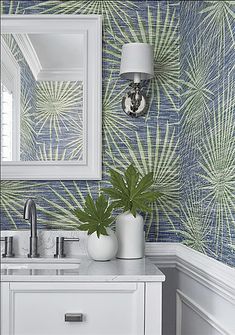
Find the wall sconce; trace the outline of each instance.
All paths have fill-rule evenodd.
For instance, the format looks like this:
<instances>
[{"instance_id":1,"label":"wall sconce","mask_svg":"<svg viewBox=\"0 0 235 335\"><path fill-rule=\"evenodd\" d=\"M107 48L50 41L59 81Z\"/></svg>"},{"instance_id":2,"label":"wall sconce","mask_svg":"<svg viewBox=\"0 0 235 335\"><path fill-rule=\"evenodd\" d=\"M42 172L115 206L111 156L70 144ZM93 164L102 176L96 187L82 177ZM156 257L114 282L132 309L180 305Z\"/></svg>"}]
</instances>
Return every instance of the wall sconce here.
<instances>
[{"instance_id":1,"label":"wall sconce","mask_svg":"<svg viewBox=\"0 0 235 335\"><path fill-rule=\"evenodd\" d=\"M130 85L132 89L123 97L122 103L122 107L125 113L133 117L138 117L143 115L147 113L149 106L145 95L142 91L143 87L141 84L141 80L147 80L151 79L154 75L153 60L153 53L152 46L146 43L127 43L122 46L122 53L120 70L120 74L122 78L128 79L133 81Z\"/></svg>"}]
</instances>

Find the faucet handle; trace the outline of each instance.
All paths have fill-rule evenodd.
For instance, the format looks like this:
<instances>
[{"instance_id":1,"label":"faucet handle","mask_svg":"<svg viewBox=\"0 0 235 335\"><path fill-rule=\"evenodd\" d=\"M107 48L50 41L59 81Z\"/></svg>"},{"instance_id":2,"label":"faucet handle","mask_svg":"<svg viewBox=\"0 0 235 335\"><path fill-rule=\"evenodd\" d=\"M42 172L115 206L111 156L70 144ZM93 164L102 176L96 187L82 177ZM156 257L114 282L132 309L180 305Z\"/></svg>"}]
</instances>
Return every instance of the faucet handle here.
<instances>
[{"instance_id":1,"label":"faucet handle","mask_svg":"<svg viewBox=\"0 0 235 335\"><path fill-rule=\"evenodd\" d=\"M56 253L54 254L54 258L62 258L66 257L66 254L64 252L64 242L73 242L77 241L78 243L79 239L80 238L70 238L60 237L56 237Z\"/></svg>"},{"instance_id":2,"label":"faucet handle","mask_svg":"<svg viewBox=\"0 0 235 335\"><path fill-rule=\"evenodd\" d=\"M2 253L2 257L5 257L10 258L15 256L13 252L13 236L4 236L6 237L2 237L0 240L1 241L5 242L5 250L3 254Z\"/></svg>"}]
</instances>

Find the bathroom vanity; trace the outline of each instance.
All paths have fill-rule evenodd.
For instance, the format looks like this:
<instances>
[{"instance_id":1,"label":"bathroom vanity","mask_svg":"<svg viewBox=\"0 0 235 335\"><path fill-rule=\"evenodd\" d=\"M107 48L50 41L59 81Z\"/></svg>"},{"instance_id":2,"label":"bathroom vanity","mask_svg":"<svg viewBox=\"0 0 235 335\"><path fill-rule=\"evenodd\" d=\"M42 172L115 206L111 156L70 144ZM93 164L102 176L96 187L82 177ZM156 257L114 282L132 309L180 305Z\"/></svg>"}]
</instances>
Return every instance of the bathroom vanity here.
<instances>
[{"instance_id":1,"label":"bathroom vanity","mask_svg":"<svg viewBox=\"0 0 235 335\"><path fill-rule=\"evenodd\" d=\"M32 259L20 258L2 259L1 270L2 277L1 290L1 335L8 335L129 335L161 335L162 303L162 282L166 279L158 268L147 259L133 260L114 260L107 262L95 262L83 256L79 258L55 259L48 258Z\"/></svg>"}]
</instances>

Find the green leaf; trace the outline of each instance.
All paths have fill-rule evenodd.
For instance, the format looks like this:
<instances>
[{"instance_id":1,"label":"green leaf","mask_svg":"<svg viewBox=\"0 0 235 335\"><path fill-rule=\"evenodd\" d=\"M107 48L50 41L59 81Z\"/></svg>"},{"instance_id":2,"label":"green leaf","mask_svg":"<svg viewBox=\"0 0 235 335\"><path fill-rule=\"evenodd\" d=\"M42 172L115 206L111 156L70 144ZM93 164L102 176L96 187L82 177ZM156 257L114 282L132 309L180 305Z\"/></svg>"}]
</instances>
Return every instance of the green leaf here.
<instances>
[{"instance_id":1,"label":"green leaf","mask_svg":"<svg viewBox=\"0 0 235 335\"><path fill-rule=\"evenodd\" d=\"M110 218L103 221L103 226L107 227L111 225L113 223L114 219L115 218Z\"/></svg>"},{"instance_id":2,"label":"green leaf","mask_svg":"<svg viewBox=\"0 0 235 335\"><path fill-rule=\"evenodd\" d=\"M124 194L120 191L114 188L102 188L102 191L106 194L107 194L113 199L121 199L123 195Z\"/></svg>"},{"instance_id":3,"label":"green leaf","mask_svg":"<svg viewBox=\"0 0 235 335\"><path fill-rule=\"evenodd\" d=\"M107 208L105 212L104 213L103 219L104 217L104 219L108 219L110 217L113 210L113 206L111 203Z\"/></svg>"},{"instance_id":4,"label":"green leaf","mask_svg":"<svg viewBox=\"0 0 235 335\"><path fill-rule=\"evenodd\" d=\"M113 200L113 208L121 208L125 211L130 211L135 217L138 209L143 212L150 212L152 209L147 204L155 202L157 198L161 196L161 192L151 191L150 187L152 186L154 181L152 172L150 172L141 178L139 173L132 164L126 170L123 177L120 173L111 169L110 172L110 182L113 187L111 188L104 188L103 192L109 195Z\"/></svg>"},{"instance_id":5,"label":"green leaf","mask_svg":"<svg viewBox=\"0 0 235 335\"><path fill-rule=\"evenodd\" d=\"M129 190L129 194L132 196L134 190L137 183L139 179L139 174L131 164L127 169L124 175L125 175L127 185L128 185Z\"/></svg>"},{"instance_id":6,"label":"green leaf","mask_svg":"<svg viewBox=\"0 0 235 335\"><path fill-rule=\"evenodd\" d=\"M140 201L139 201L136 199L133 203L135 204L133 205L141 211L144 212L151 212L152 210L152 208L148 206L144 203Z\"/></svg>"},{"instance_id":7,"label":"green leaf","mask_svg":"<svg viewBox=\"0 0 235 335\"><path fill-rule=\"evenodd\" d=\"M97 214L97 212L95 204L93 200L89 194L88 194L86 198L85 205L87 210L90 215L92 215L96 216Z\"/></svg>"},{"instance_id":8,"label":"green leaf","mask_svg":"<svg viewBox=\"0 0 235 335\"><path fill-rule=\"evenodd\" d=\"M90 225L88 224L82 224L77 228L82 231L87 231L88 230Z\"/></svg>"},{"instance_id":9,"label":"green leaf","mask_svg":"<svg viewBox=\"0 0 235 335\"><path fill-rule=\"evenodd\" d=\"M146 190L150 187L151 187L154 181L153 180L153 173L151 172L149 173L143 177L141 181L139 183L135 190L135 194L139 194L137 193L142 192Z\"/></svg>"},{"instance_id":10,"label":"green leaf","mask_svg":"<svg viewBox=\"0 0 235 335\"><path fill-rule=\"evenodd\" d=\"M101 194L96 201L96 206L97 214L100 219L102 219L102 215L103 216L106 209L108 205L108 203L106 199L103 194Z\"/></svg>"},{"instance_id":11,"label":"green leaf","mask_svg":"<svg viewBox=\"0 0 235 335\"><path fill-rule=\"evenodd\" d=\"M162 194L159 192L145 192L141 194L139 198L139 196L137 196L134 198L138 200L145 199L145 201L150 202L155 202Z\"/></svg>"},{"instance_id":12,"label":"green leaf","mask_svg":"<svg viewBox=\"0 0 235 335\"><path fill-rule=\"evenodd\" d=\"M88 214L80 209L76 209L78 210L74 210L73 212L76 217L82 222L86 222L89 221L90 217Z\"/></svg>"},{"instance_id":13,"label":"green leaf","mask_svg":"<svg viewBox=\"0 0 235 335\"><path fill-rule=\"evenodd\" d=\"M130 211L134 217L136 217L137 211L136 212L136 208L133 204L130 210Z\"/></svg>"},{"instance_id":14,"label":"green leaf","mask_svg":"<svg viewBox=\"0 0 235 335\"><path fill-rule=\"evenodd\" d=\"M97 228L95 225L94 227L90 226L88 230L88 235L90 235L96 231L97 229Z\"/></svg>"},{"instance_id":15,"label":"green leaf","mask_svg":"<svg viewBox=\"0 0 235 335\"><path fill-rule=\"evenodd\" d=\"M108 234L105 227L100 227L99 230L100 234L107 236L108 236Z\"/></svg>"},{"instance_id":16,"label":"green leaf","mask_svg":"<svg viewBox=\"0 0 235 335\"><path fill-rule=\"evenodd\" d=\"M99 238L100 234L107 235L106 229L115 219L111 216L113 209L113 205L109 204L107 200L102 193L95 202L89 194L85 200L85 204L83 209L77 208L79 209L72 210L72 212L79 220L85 224L80 224L79 229L83 231L87 231L89 235L96 231Z\"/></svg>"},{"instance_id":17,"label":"green leaf","mask_svg":"<svg viewBox=\"0 0 235 335\"><path fill-rule=\"evenodd\" d=\"M125 194L128 195L128 190L124 181L122 175L117 172L113 170L110 170L111 182L115 189L119 190L120 192Z\"/></svg>"}]
</instances>

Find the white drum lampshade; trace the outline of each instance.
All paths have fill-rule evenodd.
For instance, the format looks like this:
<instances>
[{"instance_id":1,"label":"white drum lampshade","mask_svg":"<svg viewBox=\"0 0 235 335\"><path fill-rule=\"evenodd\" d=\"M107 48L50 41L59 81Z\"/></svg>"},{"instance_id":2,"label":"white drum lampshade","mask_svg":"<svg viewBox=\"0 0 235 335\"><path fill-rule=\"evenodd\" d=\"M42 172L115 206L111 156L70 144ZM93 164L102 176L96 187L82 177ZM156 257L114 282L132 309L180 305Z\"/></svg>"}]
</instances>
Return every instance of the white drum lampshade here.
<instances>
[{"instance_id":1,"label":"white drum lampshade","mask_svg":"<svg viewBox=\"0 0 235 335\"><path fill-rule=\"evenodd\" d=\"M133 80L136 83L140 82L140 80L147 80L151 79L154 75L153 58L153 51L152 46L146 43L128 43L123 45L122 50L122 54L120 70L120 74L122 78Z\"/></svg>"}]
</instances>

